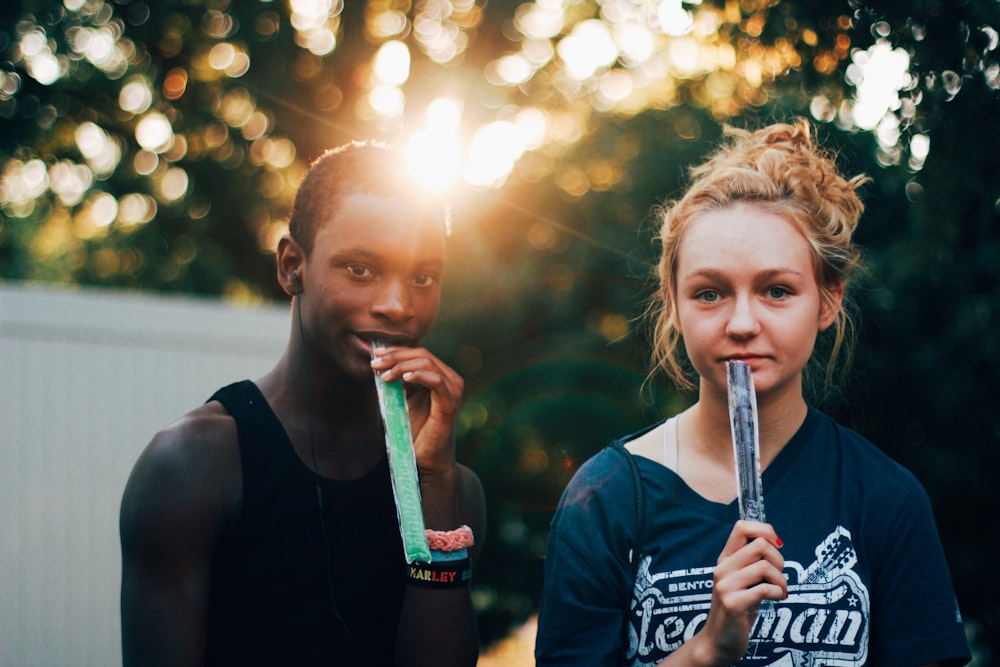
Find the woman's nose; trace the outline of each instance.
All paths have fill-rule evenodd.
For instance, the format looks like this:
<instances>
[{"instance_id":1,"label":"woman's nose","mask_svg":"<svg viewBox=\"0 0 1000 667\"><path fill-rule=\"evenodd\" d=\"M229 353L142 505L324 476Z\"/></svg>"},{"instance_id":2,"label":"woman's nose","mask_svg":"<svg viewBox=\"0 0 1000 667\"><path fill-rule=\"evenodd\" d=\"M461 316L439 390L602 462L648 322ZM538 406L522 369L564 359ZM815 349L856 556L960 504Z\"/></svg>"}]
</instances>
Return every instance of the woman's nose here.
<instances>
[{"instance_id":1,"label":"woman's nose","mask_svg":"<svg viewBox=\"0 0 1000 667\"><path fill-rule=\"evenodd\" d=\"M755 335L760 332L760 323L755 310L753 299L748 296L738 296L735 300L727 325L726 331L728 335L739 338L743 338Z\"/></svg>"}]
</instances>

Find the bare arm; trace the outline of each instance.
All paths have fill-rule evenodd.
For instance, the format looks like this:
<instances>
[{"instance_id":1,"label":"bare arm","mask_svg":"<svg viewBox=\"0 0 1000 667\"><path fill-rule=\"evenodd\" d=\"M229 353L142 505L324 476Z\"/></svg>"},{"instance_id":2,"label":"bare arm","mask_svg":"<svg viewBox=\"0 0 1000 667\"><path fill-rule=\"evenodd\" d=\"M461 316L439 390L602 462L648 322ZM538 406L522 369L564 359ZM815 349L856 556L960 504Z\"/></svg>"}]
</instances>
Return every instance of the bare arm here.
<instances>
[{"instance_id":1,"label":"bare arm","mask_svg":"<svg viewBox=\"0 0 1000 667\"><path fill-rule=\"evenodd\" d=\"M425 350L418 348L392 348L372 364L390 381L401 376L407 384L408 401L413 429L425 523L429 529L452 530L465 523L472 528L477 544L471 555L476 557L485 533L485 501L480 481L472 471L455 463L453 426L460 407L464 383L457 374ZM409 585L405 594L396 646L396 663L409 667L472 667L477 663L479 648L478 631L469 588L435 589Z\"/></svg>"},{"instance_id":2,"label":"bare arm","mask_svg":"<svg viewBox=\"0 0 1000 667\"><path fill-rule=\"evenodd\" d=\"M203 406L155 436L135 464L125 488L120 511L120 532L122 555L121 613L123 665L195 667L203 665L212 549L235 509L239 496L239 462L234 425L217 404Z\"/></svg>"},{"instance_id":3,"label":"bare arm","mask_svg":"<svg viewBox=\"0 0 1000 667\"><path fill-rule=\"evenodd\" d=\"M409 585L405 595L397 641L397 664L415 667L475 665L478 658L479 646L478 632L469 587L439 590ZM464 523L472 527L478 546L471 551L474 560L481 546L482 537L485 533L485 507L481 485L478 479L470 470L460 466L456 468L456 481L453 485L442 479L421 484L427 526L437 529L447 530ZM452 492L461 497L459 512L449 511L444 505L452 506L456 503L447 499ZM448 486L457 487L454 492L448 490ZM437 492L429 492L432 484Z\"/></svg>"}]
</instances>

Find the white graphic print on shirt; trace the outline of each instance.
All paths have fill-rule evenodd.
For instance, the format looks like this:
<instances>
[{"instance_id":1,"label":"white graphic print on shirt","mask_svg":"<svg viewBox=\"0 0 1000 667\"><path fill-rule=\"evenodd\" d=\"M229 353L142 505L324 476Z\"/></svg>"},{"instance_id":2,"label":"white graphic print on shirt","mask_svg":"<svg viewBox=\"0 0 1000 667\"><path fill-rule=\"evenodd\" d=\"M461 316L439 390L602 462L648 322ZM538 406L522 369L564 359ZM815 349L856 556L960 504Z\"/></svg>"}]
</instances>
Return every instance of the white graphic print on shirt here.
<instances>
[{"instance_id":1,"label":"white graphic print on shirt","mask_svg":"<svg viewBox=\"0 0 1000 667\"><path fill-rule=\"evenodd\" d=\"M864 664L867 658L870 617L870 598L868 589L853 568L857 560L849 531L839 526L815 548L816 560L806 566L786 559L784 573L788 580L789 598L775 604L775 614L758 616L751 631L750 648L738 664L758 667L835 667ZM707 618L710 606L714 568L699 568L654 574L649 573L650 557L645 555L640 562L631 603L628 662L636 667L654 665L699 631Z\"/></svg>"}]
</instances>

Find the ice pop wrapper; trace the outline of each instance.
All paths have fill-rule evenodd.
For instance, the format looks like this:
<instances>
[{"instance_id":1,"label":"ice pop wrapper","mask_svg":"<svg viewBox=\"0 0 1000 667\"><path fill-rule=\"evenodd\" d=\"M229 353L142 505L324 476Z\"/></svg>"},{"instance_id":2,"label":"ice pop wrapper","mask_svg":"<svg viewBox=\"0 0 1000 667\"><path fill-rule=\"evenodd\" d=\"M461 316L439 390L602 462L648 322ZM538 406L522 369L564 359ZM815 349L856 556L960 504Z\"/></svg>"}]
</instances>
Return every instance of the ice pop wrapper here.
<instances>
[{"instance_id":1,"label":"ice pop wrapper","mask_svg":"<svg viewBox=\"0 0 1000 667\"><path fill-rule=\"evenodd\" d=\"M758 447L759 437L755 391L752 377L748 364L740 361L727 361L727 372L729 408L736 472L740 518L757 521L765 521L759 465L759 452Z\"/></svg>"},{"instance_id":2,"label":"ice pop wrapper","mask_svg":"<svg viewBox=\"0 0 1000 667\"><path fill-rule=\"evenodd\" d=\"M383 380L379 372L375 371L374 376L382 418L384 426L391 481L397 512L397 516L406 562L411 564L415 561L430 562L431 555L425 532L418 476L407 405L402 380L387 382ZM385 346L377 341L372 347L373 358L375 350Z\"/></svg>"},{"instance_id":3,"label":"ice pop wrapper","mask_svg":"<svg viewBox=\"0 0 1000 667\"><path fill-rule=\"evenodd\" d=\"M728 391L728 401L736 471L739 510L741 519L765 522L765 517L759 455L759 429L757 415L756 395L751 370L745 362L735 360L726 362ZM773 601L768 599L761 602L759 613L765 614L774 612Z\"/></svg>"}]
</instances>

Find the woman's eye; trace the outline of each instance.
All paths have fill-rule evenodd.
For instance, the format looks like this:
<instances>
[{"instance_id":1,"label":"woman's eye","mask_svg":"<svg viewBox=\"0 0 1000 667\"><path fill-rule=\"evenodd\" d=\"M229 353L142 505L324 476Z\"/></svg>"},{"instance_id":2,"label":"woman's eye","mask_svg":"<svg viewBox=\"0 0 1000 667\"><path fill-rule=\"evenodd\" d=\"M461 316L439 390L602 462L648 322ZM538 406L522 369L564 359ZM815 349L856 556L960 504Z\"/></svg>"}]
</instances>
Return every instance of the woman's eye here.
<instances>
[{"instance_id":1,"label":"woman's eye","mask_svg":"<svg viewBox=\"0 0 1000 667\"><path fill-rule=\"evenodd\" d=\"M706 290L701 292L696 295L696 299L697 299L706 303L713 303L719 300L720 296L718 292L711 290Z\"/></svg>"},{"instance_id":2,"label":"woman's eye","mask_svg":"<svg viewBox=\"0 0 1000 667\"><path fill-rule=\"evenodd\" d=\"M774 286L767 289L767 297L774 299L782 299L788 296L790 292L786 288L778 286Z\"/></svg>"}]
</instances>

